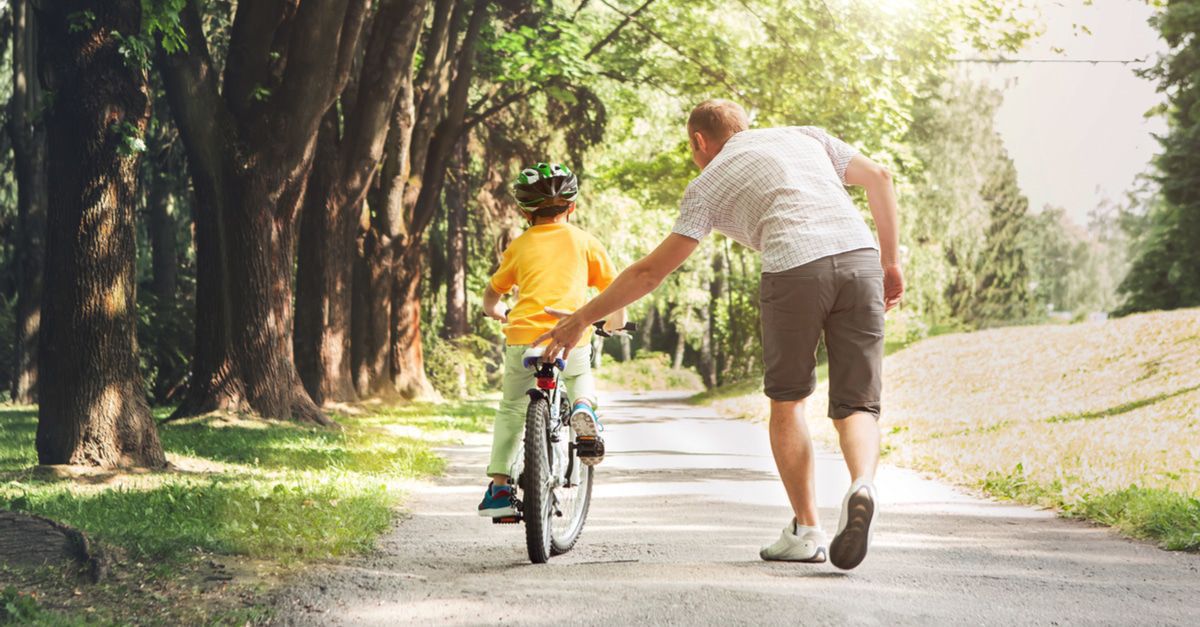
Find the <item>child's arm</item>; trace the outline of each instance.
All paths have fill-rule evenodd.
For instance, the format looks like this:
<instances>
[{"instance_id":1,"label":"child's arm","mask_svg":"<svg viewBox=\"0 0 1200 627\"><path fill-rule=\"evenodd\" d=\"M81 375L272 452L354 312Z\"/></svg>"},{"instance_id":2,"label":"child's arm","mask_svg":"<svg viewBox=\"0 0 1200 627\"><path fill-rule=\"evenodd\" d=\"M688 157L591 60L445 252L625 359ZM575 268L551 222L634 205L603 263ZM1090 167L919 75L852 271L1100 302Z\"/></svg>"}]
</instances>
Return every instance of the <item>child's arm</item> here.
<instances>
[{"instance_id":1,"label":"child's arm","mask_svg":"<svg viewBox=\"0 0 1200 627\"><path fill-rule=\"evenodd\" d=\"M506 323L507 319L508 308L502 303L501 299L503 295L499 293L489 284L486 288L483 297L483 312L489 317L498 321Z\"/></svg>"}]
</instances>

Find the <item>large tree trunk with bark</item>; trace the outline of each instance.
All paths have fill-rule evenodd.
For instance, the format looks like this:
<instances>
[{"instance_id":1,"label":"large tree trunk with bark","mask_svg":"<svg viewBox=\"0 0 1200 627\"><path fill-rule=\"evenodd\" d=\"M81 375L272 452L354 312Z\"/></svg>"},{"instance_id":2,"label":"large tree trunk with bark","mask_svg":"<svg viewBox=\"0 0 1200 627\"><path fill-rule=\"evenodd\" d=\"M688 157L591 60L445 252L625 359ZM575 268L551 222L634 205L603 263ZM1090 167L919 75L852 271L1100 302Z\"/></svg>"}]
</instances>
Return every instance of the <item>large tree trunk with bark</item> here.
<instances>
[{"instance_id":1,"label":"large tree trunk with bark","mask_svg":"<svg viewBox=\"0 0 1200 627\"><path fill-rule=\"evenodd\" d=\"M341 186L335 179L338 174L337 113L331 109L322 125L318 140L318 153L310 180L306 203L301 219L301 252L297 263L296 297L297 314L294 338L296 365L306 390L317 404L333 401L351 401L356 399L351 370L350 345L353 267L353 250L357 219L340 190Z\"/></svg>"},{"instance_id":2,"label":"large tree trunk with bark","mask_svg":"<svg viewBox=\"0 0 1200 627\"><path fill-rule=\"evenodd\" d=\"M30 404L37 402L38 367L37 362L38 338L41 316L42 281L47 193L45 124L39 112L43 94L37 71L37 27L30 0L15 0L13 7L13 92L8 123L14 149L14 158L18 190L17 207L17 250L18 289L16 311L15 365L11 391L13 400L18 403Z\"/></svg>"},{"instance_id":3,"label":"large tree trunk with bark","mask_svg":"<svg viewBox=\"0 0 1200 627\"><path fill-rule=\"evenodd\" d=\"M405 84L411 84L412 64L428 0L387 0L381 3L364 50L360 77L347 88L342 99L343 124L340 136L338 110L331 106L319 134L317 163L312 177L302 225L303 253L298 273L296 346L297 364L307 389L317 402L356 400L351 347L353 313L354 251L362 204L384 152L392 111Z\"/></svg>"},{"instance_id":4,"label":"large tree trunk with bark","mask_svg":"<svg viewBox=\"0 0 1200 627\"><path fill-rule=\"evenodd\" d=\"M137 0L92 0L60 3L43 13L39 35L47 87L56 93L54 104L47 112L49 177L55 182L49 193L46 282L54 288L45 291L39 361L42 376L37 439L38 460L43 464L161 467L166 461L144 393L137 356L135 278L135 214L138 154L133 141L144 134L150 115L150 98L145 73L125 60L116 31L132 37L141 30L141 3ZM86 11L94 17L86 25L71 17Z\"/></svg>"},{"instance_id":5,"label":"large tree trunk with bark","mask_svg":"<svg viewBox=\"0 0 1200 627\"><path fill-rule=\"evenodd\" d=\"M391 334L391 389L404 398L420 398L434 395L434 390L425 374L423 346L421 338L420 317L421 304L420 289L424 269L425 247L419 243L414 243L399 252L393 275Z\"/></svg>"},{"instance_id":6,"label":"large tree trunk with bark","mask_svg":"<svg viewBox=\"0 0 1200 627\"><path fill-rule=\"evenodd\" d=\"M433 391L425 375L420 325L420 283L423 272L423 237L439 206L449 158L464 129L468 95L474 68L475 52L482 26L488 14L487 1L477 0L470 5L461 3L456 9L471 12L462 40L462 46L449 55L455 62L455 71L446 96L446 115L429 136L428 148L422 149L414 132L414 154L421 148L424 163L419 185L410 183L405 190L406 199L415 196L409 212L406 237L398 243L401 248L395 254L392 318L391 374L394 389L404 397L420 396ZM422 159L412 158L413 167Z\"/></svg>"},{"instance_id":7,"label":"large tree trunk with bark","mask_svg":"<svg viewBox=\"0 0 1200 627\"><path fill-rule=\"evenodd\" d=\"M440 203L429 201L440 199L441 180L436 181L429 197L421 197L431 167L428 162L434 143L450 138L444 133L439 141L436 131L449 113L442 113L448 96L461 75L464 86L461 94L463 118L473 59L473 44L460 55L455 54L460 36L457 28L466 12L472 12L462 42L476 40L488 7L480 0L472 3L436 0L430 29L425 38L421 69L415 80L408 76L401 82L391 117L386 149L376 188L370 193L371 225L363 240L368 290L366 308L364 347L353 350L357 356L355 380L360 395L417 397L433 392L425 375L420 333L420 282L424 268L423 247L424 235ZM444 170L445 149L437 161Z\"/></svg>"},{"instance_id":8,"label":"large tree trunk with bark","mask_svg":"<svg viewBox=\"0 0 1200 627\"><path fill-rule=\"evenodd\" d=\"M370 4L367 0L328 0L318 3L239 3L234 19L223 82L219 80L201 23L197 0L188 0L180 18L187 37L187 50L169 51L159 45L158 59L174 117L186 147L196 193L198 265L196 351L188 394L175 415L182 416L217 409L249 410L266 416L331 425L305 391L294 364L292 299L297 219L312 165L318 126L348 80L363 23Z\"/></svg>"}]
</instances>

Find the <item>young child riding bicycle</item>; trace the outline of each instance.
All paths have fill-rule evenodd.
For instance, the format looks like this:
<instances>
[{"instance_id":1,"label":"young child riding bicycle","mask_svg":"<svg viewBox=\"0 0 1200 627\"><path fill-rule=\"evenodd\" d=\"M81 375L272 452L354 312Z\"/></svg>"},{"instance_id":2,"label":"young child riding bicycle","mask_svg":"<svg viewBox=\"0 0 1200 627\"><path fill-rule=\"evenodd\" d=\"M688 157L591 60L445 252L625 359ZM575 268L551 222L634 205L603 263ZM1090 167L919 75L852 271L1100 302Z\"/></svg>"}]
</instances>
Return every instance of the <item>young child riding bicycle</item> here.
<instances>
[{"instance_id":1,"label":"young child riding bicycle","mask_svg":"<svg viewBox=\"0 0 1200 627\"><path fill-rule=\"evenodd\" d=\"M484 291L484 314L505 323L506 342L502 386L503 397L496 412L491 458L486 472L492 479L478 508L479 515L494 518L514 516L512 472L524 428L528 398L525 392L534 386L534 372L523 365L523 356L536 338L556 325L557 318L546 310L575 311L587 301L589 288L606 289L617 274L604 248L595 237L567 222L576 207L578 179L570 170L559 164L539 163L520 172L512 187L517 203L531 226L505 249L501 264ZM598 433L597 404L591 365L590 336L586 335L571 353L561 376L573 404L569 421L578 439L593 438L595 443L578 449L580 462L595 466L604 458L603 442ZM605 329L618 329L625 325L623 310L609 320ZM507 310L500 298L517 287L517 303Z\"/></svg>"}]
</instances>

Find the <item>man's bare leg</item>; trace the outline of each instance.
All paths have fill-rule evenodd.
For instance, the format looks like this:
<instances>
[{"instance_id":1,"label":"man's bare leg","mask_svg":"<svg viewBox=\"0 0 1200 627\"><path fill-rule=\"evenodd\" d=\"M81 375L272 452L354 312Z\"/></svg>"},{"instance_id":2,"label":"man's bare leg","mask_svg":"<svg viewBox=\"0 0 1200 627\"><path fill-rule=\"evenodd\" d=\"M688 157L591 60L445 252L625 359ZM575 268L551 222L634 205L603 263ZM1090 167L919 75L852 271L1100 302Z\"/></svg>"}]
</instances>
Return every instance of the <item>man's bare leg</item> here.
<instances>
[{"instance_id":1,"label":"man's bare leg","mask_svg":"<svg viewBox=\"0 0 1200 627\"><path fill-rule=\"evenodd\" d=\"M772 401L769 429L771 445L777 468L790 500L798 524L804 526L819 526L815 491L813 449L811 439L804 417L804 401Z\"/></svg>"},{"instance_id":2,"label":"man's bare leg","mask_svg":"<svg viewBox=\"0 0 1200 627\"><path fill-rule=\"evenodd\" d=\"M852 481L861 479L872 484L880 457L881 436L877 420L872 414L857 412L844 419L833 421L839 435L840 446L851 477Z\"/></svg>"}]
</instances>

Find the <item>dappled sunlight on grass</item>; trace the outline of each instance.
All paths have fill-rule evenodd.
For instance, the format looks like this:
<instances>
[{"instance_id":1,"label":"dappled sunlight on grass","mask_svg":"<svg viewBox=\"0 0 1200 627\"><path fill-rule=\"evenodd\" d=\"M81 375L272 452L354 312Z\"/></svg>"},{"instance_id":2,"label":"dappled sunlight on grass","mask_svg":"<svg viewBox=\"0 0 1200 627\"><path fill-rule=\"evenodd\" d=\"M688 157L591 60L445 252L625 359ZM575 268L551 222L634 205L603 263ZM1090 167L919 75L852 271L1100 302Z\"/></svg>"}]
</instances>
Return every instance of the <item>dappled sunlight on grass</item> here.
<instances>
[{"instance_id":1,"label":"dappled sunlight on grass","mask_svg":"<svg viewBox=\"0 0 1200 627\"><path fill-rule=\"evenodd\" d=\"M367 549L388 526L404 487L412 481L441 472L445 461L431 449L432 442L452 440L454 433L487 431L494 409L489 400L454 403L421 403L399 406L364 406L337 416L340 428L321 428L221 414L161 424L158 431L173 469L165 472L117 472L76 479L55 479L30 471L35 463L36 410L29 408L0 408L0 503L0 507L40 514L79 527L99 539L143 557L178 559L198 551L287 560L338 555ZM396 434L393 428L415 429L427 438ZM156 417L165 417L170 411L160 410Z\"/></svg>"}]
</instances>

